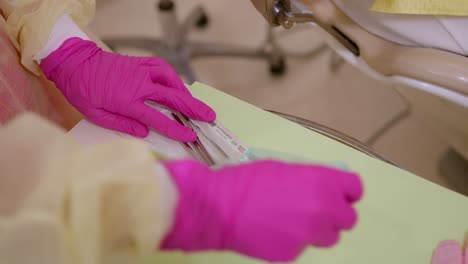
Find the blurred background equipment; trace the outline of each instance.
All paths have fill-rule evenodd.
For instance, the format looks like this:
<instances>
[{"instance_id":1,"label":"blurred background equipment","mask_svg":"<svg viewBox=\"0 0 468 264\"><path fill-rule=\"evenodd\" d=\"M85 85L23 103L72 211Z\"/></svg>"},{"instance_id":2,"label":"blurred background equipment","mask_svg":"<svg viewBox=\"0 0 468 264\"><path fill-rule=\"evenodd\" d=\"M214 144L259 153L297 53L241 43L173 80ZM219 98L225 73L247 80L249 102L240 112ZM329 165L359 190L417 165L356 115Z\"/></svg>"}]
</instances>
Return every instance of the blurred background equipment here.
<instances>
[{"instance_id":1,"label":"blurred background equipment","mask_svg":"<svg viewBox=\"0 0 468 264\"><path fill-rule=\"evenodd\" d=\"M199 5L192 9L183 21L179 20L176 13L176 3L172 0L159 0L156 5L156 17L159 22L159 26L162 32L162 36L157 38L137 37L132 37L110 38L102 40L112 49L129 47L141 49L151 52L154 55L159 56L164 58L175 67L178 72L184 77L188 83L192 83L198 80L191 66L191 60L196 58L217 56L224 57L236 57L250 59L261 59L268 62L269 69L272 75L282 75L286 70L286 64L285 60L287 56L306 58L311 58L325 49L325 45L319 45L304 52L289 52L281 47L277 41L270 26L265 27L267 34L264 42L260 44L257 48L247 48L237 45L231 45L211 43L204 41L193 41L188 39L189 33L196 29L203 29L208 26L211 20L203 7ZM238 16L226 19L243 19L239 13Z\"/></svg>"}]
</instances>

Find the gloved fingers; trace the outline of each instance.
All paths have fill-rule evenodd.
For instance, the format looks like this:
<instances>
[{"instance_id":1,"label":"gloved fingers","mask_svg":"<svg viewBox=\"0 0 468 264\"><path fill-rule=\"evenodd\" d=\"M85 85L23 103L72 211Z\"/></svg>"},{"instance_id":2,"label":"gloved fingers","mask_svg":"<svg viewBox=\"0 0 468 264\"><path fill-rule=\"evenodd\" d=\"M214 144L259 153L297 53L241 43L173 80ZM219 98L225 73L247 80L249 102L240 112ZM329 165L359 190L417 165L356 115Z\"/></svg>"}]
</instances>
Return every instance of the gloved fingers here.
<instances>
[{"instance_id":1,"label":"gloved fingers","mask_svg":"<svg viewBox=\"0 0 468 264\"><path fill-rule=\"evenodd\" d=\"M338 229L332 228L323 228L320 235L318 236L312 236L313 238L310 242L312 246L328 248L335 245L339 241L340 237L340 233Z\"/></svg>"},{"instance_id":2,"label":"gloved fingers","mask_svg":"<svg viewBox=\"0 0 468 264\"><path fill-rule=\"evenodd\" d=\"M340 230L349 230L353 228L357 222L358 216L356 210L345 201L344 200L343 205L339 210L338 208L337 212L336 227Z\"/></svg>"},{"instance_id":3,"label":"gloved fingers","mask_svg":"<svg viewBox=\"0 0 468 264\"><path fill-rule=\"evenodd\" d=\"M326 248L331 247L337 244L340 239L340 233L338 230L334 229L330 229L326 231L328 233L322 240L319 244L318 246L320 247L324 247Z\"/></svg>"},{"instance_id":4,"label":"gloved fingers","mask_svg":"<svg viewBox=\"0 0 468 264\"><path fill-rule=\"evenodd\" d=\"M206 122L213 122L216 118L216 112L207 105L201 101L188 94L175 90L160 87L160 89L155 90L153 93L149 94L147 99L151 100L160 104L166 106L187 116L190 118ZM162 86L157 84L153 84L157 86Z\"/></svg>"},{"instance_id":5,"label":"gloved fingers","mask_svg":"<svg viewBox=\"0 0 468 264\"><path fill-rule=\"evenodd\" d=\"M337 169L324 166L313 166L316 173L320 172L320 174L328 175L332 179L336 180L342 191L347 202L352 203L359 201L362 197L363 193L363 186L362 182L360 178L357 174Z\"/></svg>"},{"instance_id":6,"label":"gloved fingers","mask_svg":"<svg viewBox=\"0 0 468 264\"><path fill-rule=\"evenodd\" d=\"M96 124L105 128L125 133L136 137L143 138L147 136L149 131L147 127L136 120L128 117L112 113L102 109L93 109L93 113L85 115L88 120Z\"/></svg>"},{"instance_id":7,"label":"gloved fingers","mask_svg":"<svg viewBox=\"0 0 468 264\"><path fill-rule=\"evenodd\" d=\"M363 192L363 186L362 182L360 178L357 174L351 173L342 173L340 174L339 175L339 182L340 181L344 192L345 198L346 198L348 202L353 203L358 201L362 198Z\"/></svg>"},{"instance_id":8,"label":"gloved fingers","mask_svg":"<svg viewBox=\"0 0 468 264\"><path fill-rule=\"evenodd\" d=\"M143 102L134 105L130 107L129 111L129 115L134 118L154 129L160 133L169 137L176 140L186 142L191 142L196 141L197 137L196 133L189 128L185 126L181 125L175 121L170 119L162 113L143 103Z\"/></svg>"},{"instance_id":9,"label":"gloved fingers","mask_svg":"<svg viewBox=\"0 0 468 264\"><path fill-rule=\"evenodd\" d=\"M168 87L173 88L187 94L191 94L180 77L170 64L164 60L160 58L151 58L146 65L150 66L149 71L151 81Z\"/></svg>"}]
</instances>

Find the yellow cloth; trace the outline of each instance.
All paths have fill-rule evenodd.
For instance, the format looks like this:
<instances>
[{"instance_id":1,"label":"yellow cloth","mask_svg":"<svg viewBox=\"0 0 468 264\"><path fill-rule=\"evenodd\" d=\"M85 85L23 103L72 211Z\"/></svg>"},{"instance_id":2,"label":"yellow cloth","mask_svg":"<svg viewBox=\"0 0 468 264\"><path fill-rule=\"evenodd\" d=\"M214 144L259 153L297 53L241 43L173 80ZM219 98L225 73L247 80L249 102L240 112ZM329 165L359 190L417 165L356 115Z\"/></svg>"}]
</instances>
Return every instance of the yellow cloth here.
<instances>
[{"instance_id":1,"label":"yellow cloth","mask_svg":"<svg viewBox=\"0 0 468 264\"><path fill-rule=\"evenodd\" d=\"M432 15L441 15L464 16L468 16L468 0L377 0L370 9L373 11L388 13L407 14Z\"/></svg>"},{"instance_id":2,"label":"yellow cloth","mask_svg":"<svg viewBox=\"0 0 468 264\"><path fill-rule=\"evenodd\" d=\"M169 221L164 221L160 197L160 180L155 174L154 158L143 143L123 139L106 145L85 147L76 143L60 129L36 115L28 113L19 116L0 128L0 262L11 264L101 264L105 263L120 264L135 264L142 255L148 255L156 249L163 234L169 227Z\"/></svg>"},{"instance_id":3,"label":"yellow cloth","mask_svg":"<svg viewBox=\"0 0 468 264\"><path fill-rule=\"evenodd\" d=\"M64 14L68 13L80 27L84 28L94 16L95 8L95 0L0 0L0 9L6 22L6 28L14 45L21 54L21 62L27 68L37 74L41 71L38 66L33 60L33 56L41 50L47 42L50 33L57 20Z\"/></svg>"}]
</instances>

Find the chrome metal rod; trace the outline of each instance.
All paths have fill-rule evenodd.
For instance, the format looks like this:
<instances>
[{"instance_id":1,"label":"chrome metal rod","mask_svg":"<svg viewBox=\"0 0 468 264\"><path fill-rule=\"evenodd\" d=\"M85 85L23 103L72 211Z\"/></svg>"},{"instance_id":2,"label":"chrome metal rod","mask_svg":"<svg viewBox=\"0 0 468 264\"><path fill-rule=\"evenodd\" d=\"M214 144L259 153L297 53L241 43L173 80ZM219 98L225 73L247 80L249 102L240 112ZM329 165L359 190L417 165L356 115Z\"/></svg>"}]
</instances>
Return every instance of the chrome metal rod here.
<instances>
[{"instance_id":1,"label":"chrome metal rod","mask_svg":"<svg viewBox=\"0 0 468 264\"><path fill-rule=\"evenodd\" d=\"M340 132L320 124L314 122L309 120L287 114L278 112L271 110L265 110L282 117L300 125L306 128L319 133L355 149L372 157L383 161L387 163L403 169L401 166L387 158L379 154L374 150L368 146L353 138Z\"/></svg>"},{"instance_id":2,"label":"chrome metal rod","mask_svg":"<svg viewBox=\"0 0 468 264\"><path fill-rule=\"evenodd\" d=\"M355 55L358 56L360 55L359 49L356 44L349 39L345 35L332 25L327 24L316 18L313 13L312 13L304 7L296 6L296 8L300 7L299 12L291 12L291 5L289 1L278 1L275 7L274 15L276 20L278 24L282 25L285 29L289 29L293 27L296 23L311 23L315 24L325 31L333 37Z\"/></svg>"}]
</instances>

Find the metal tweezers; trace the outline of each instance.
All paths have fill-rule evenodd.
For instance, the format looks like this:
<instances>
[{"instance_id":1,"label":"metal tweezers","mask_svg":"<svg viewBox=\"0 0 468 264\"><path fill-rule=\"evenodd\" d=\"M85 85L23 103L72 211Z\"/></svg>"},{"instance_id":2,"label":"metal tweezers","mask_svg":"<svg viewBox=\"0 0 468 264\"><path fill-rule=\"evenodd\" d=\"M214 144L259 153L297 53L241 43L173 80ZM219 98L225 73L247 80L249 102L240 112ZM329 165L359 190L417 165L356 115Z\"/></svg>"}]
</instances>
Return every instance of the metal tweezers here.
<instances>
[{"instance_id":1,"label":"metal tweezers","mask_svg":"<svg viewBox=\"0 0 468 264\"><path fill-rule=\"evenodd\" d=\"M211 156L206 148L198 138L197 139L197 140L193 142L183 142L183 144L187 151L194 157L198 160L203 162L210 166L212 166L217 165L215 161ZM188 117L184 115L179 113L173 112L172 115L176 121L182 125L186 126L190 128L195 131L195 130Z\"/></svg>"}]
</instances>

